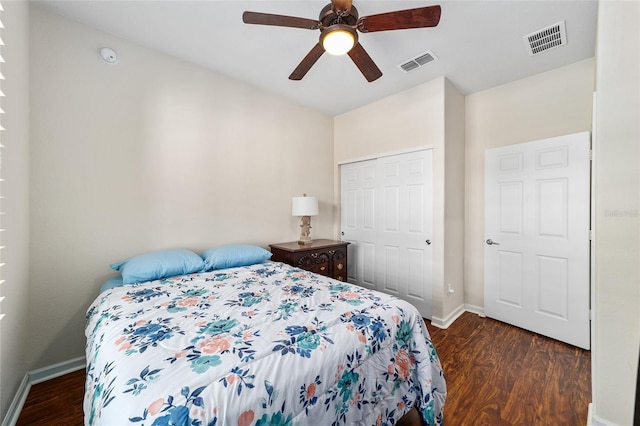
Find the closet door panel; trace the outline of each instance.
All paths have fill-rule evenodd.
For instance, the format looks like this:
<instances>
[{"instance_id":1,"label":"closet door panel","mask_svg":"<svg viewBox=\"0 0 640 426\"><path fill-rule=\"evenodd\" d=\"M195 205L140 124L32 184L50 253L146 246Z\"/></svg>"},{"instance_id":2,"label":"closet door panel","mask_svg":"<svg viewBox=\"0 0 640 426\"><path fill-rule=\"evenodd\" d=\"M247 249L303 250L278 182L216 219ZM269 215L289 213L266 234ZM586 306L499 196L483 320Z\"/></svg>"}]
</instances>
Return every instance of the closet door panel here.
<instances>
[{"instance_id":1,"label":"closet door panel","mask_svg":"<svg viewBox=\"0 0 640 426\"><path fill-rule=\"evenodd\" d=\"M349 242L348 249L348 261L347 281L367 288L378 289L376 279L375 263L376 253L376 192L375 188L376 176L376 160L365 161L347 164L340 166L341 182L341 241Z\"/></svg>"}]
</instances>

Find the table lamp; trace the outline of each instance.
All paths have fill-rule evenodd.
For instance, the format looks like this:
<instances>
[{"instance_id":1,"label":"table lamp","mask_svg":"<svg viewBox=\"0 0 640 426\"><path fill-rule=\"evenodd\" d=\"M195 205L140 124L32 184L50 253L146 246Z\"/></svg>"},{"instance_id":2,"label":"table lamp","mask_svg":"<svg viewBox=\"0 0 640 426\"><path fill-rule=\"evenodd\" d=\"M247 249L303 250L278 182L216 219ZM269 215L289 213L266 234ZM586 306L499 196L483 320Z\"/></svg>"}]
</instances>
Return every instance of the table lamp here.
<instances>
[{"instance_id":1,"label":"table lamp","mask_svg":"<svg viewBox=\"0 0 640 426\"><path fill-rule=\"evenodd\" d=\"M318 202L316 197L307 197L305 193L302 197L293 197L292 202L292 216L301 216L301 234L298 242L300 245L311 244L313 240L309 237L311 228L310 221L312 216L318 215Z\"/></svg>"}]
</instances>

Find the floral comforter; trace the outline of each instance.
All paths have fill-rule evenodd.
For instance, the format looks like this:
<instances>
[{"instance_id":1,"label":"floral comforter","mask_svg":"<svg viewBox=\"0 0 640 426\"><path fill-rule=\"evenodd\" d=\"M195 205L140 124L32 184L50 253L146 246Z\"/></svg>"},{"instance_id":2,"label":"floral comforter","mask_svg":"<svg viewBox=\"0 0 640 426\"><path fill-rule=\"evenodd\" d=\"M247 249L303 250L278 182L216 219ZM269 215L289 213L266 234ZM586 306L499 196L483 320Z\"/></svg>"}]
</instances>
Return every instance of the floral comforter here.
<instances>
[{"instance_id":1,"label":"floral comforter","mask_svg":"<svg viewBox=\"0 0 640 426\"><path fill-rule=\"evenodd\" d=\"M101 294L87 311L86 337L87 374L84 407L86 425L286 425L392 425L415 405L427 425L441 425L445 392L445 383L439 360L422 319L411 305L394 297L330 279L276 262L177 277L111 289Z\"/></svg>"}]
</instances>

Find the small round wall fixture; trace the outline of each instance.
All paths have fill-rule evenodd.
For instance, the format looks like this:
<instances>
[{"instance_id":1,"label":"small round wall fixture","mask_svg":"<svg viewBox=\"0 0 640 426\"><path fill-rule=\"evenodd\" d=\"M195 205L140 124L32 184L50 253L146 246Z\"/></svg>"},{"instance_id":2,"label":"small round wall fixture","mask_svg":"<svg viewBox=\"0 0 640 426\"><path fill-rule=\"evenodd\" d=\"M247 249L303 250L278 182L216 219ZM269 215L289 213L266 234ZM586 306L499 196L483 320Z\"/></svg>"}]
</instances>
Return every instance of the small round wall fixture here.
<instances>
[{"instance_id":1,"label":"small round wall fixture","mask_svg":"<svg viewBox=\"0 0 640 426\"><path fill-rule=\"evenodd\" d=\"M108 47L103 47L98 50L99 57L106 63L110 64L114 64L118 62L118 58L116 52L112 49Z\"/></svg>"}]
</instances>

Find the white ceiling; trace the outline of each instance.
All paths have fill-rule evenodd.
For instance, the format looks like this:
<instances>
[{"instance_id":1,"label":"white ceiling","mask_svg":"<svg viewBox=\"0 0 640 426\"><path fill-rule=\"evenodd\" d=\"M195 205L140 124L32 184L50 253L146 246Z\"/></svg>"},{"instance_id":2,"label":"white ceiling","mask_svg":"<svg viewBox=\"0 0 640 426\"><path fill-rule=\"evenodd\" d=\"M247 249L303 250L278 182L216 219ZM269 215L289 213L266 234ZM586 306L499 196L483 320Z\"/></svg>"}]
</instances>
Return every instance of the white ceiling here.
<instances>
[{"instance_id":1,"label":"white ceiling","mask_svg":"<svg viewBox=\"0 0 640 426\"><path fill-rule=\"evenodd\" d=\"M595 55L597 1L571 0L539 1L452 1L387 1L353 0L361 17L389 11L440 4L443 9L438 27L360 34L359 40L384 74L381 78L371 83L367 82L348 56L336 57L325 53L301 81L290 81L288 76L318 40L320 31L242 24L242 12L248 10L316 19L328 0L248 1L170 1L139 0L135 1L83 0L77 1L46 0L34 2L54 12L96 28L276 93L304 105L331 115L342 113L444 75L465 95L569 64ZM568 44L532 57L528 54L522 36L565 20ZM428 50L432 51L439 60L407 73L397 66Z\"/></svg>"}]
</instances>

